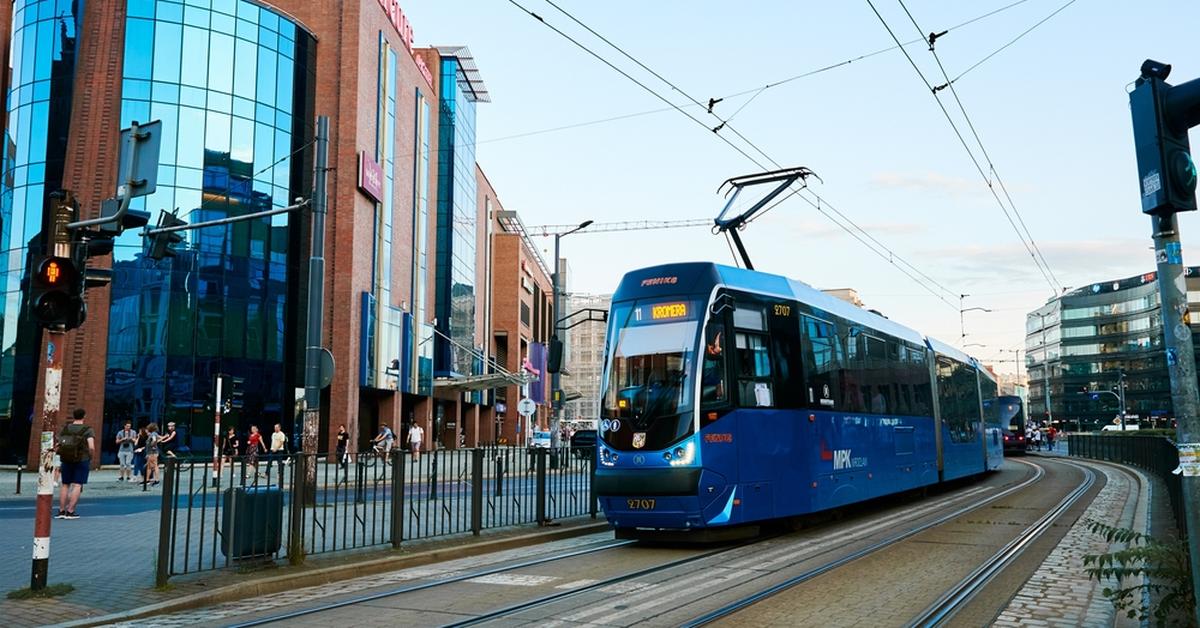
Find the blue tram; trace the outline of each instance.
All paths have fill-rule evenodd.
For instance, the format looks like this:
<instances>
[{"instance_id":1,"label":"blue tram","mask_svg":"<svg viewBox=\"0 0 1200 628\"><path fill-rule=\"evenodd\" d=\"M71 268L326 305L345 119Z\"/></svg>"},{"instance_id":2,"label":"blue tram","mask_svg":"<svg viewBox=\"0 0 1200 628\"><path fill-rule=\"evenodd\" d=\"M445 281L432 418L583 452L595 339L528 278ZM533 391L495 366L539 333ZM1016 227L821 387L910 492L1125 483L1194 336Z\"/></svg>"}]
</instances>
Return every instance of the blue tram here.
<instances>
[{"instance_id":1,"label":"blue tram","mask_svg":"<svg viewBox=\"0 0 1200 628\"><path fill-rule=\"evenodd\" d=\"M679 263L628 272L615 293L610 312L594 487L607 518L623 536L638 530L703 530L810 513L997 469L1003 460L1002 430L995 413L984 413L983 403L998 396L995 379L972 358L950 346L783 276L705 263Z\"/></svg>"}]
</instances>

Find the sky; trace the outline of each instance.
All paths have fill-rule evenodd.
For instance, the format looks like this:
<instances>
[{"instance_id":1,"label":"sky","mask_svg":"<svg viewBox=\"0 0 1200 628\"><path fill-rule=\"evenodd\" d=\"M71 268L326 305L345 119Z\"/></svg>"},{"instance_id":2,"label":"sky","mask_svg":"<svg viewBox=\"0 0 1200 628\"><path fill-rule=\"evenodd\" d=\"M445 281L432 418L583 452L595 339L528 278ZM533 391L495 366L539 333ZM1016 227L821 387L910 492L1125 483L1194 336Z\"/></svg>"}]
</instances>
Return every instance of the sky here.
<instances>
[{"instance_id":1,"label":"sky","mask_svg":"<svg viewBox=\"0 0 1200 628\"><path fill-rule=\"evenodd\" d=\"M519 211L526 225L713 218L722 210L721 181L772 167L757 149L782 166L808 166L821 177L809 183L827 214L831 206L887 248L871 250L797 194L741 232L756 270L782 274L820 288L854 288L867 306L904 325L961 347L1003 372L1016 371L1013 349L1023 349L1025 315L1061 290L1141 274L1154 268L1149 219L1141 214L1127 93L1147 57L1173 65L1172 84L1200 77L1200 3L1193 0L978 0L967 2L912 0L812 1L552 0L563 9L678 88L653 76L544 0L514 0L546 21L538 22L509 0L401 0L419 45L468 45L493 99L478 106L477 159L507 209ZM726 239L703 228L570 235L561 240L572 292L610 293L628 270L662 263L699 260L734 263ZM669 101L669 105L545 25L568 34ZM1047 264L1050 278L1040 270L1009 220L1025 227ZM920 42L887 52L895 43L888 27L902 43L949 29L936 42L936 57ZM1200 221L1190 213L1180 220L1186 264L1190 238ZM713 107L727 127L691 101L726 98ZM982 175L938 104L940 100L981 166ZM927 85L946 83L941 67L955 83L934 96ZM535 238L549 259L553 239ZM759 161L759 166L721 139L725 137ZM760 89L835 64L832 69Z\"/></svg>"}]
</instances>

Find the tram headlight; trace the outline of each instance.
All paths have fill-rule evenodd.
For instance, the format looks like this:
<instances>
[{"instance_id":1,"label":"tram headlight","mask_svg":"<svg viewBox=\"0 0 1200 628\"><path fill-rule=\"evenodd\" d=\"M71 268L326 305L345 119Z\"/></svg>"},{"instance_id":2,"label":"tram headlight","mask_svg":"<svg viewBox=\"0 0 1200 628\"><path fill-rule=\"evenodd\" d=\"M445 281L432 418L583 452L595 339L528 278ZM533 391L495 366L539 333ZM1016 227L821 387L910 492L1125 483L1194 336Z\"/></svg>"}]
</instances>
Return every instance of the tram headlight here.
<instances>
[{"instance_id":1,"label":"tram headlight","mask_svg":"<svg viewBox=\"0 0 1200 628\"><path fill-rule=\"evenodd\" d=\"M609 450L608 448L601 445L599 448L599 459L601 463L606 466L613 466L618 457L616 453Z\"/></svg>"},{"instance_id":2,"label":"tram headlight","mask_svg":"<svg viewBox=\"0 0 1200 628\"><path fill-rule=\"evenodd\" d=\"M664 459L668 461L671 466L680 466L692 464L695 458L695 448L693 442L689 442L684 445L676 448L671 452L664 453Z\"/></svg>"}]
</instances>

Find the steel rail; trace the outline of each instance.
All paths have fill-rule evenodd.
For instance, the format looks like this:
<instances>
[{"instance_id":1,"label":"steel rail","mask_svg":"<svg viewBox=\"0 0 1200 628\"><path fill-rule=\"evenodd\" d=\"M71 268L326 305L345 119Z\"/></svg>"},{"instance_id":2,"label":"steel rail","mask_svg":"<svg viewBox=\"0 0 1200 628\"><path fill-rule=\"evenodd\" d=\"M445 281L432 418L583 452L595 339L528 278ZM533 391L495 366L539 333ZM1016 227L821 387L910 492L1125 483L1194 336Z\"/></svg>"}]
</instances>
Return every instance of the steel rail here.
<instances>
[{"instance_id":1,"label":"steel rail","mask_svg":"<svg viewBox=\"0 0 1200 628\"><path fill-rule=\"evenodd\" d=\"M443 628L455 628L474 625L554 602L560 600L647 575L663 571L737 550L747 546L774 538L779 535L771 535L736 544L736 545L677 560L599 581L576 589L548 595L493 611L462 621L443 625Z\"/></svg>"},{"instance_id":2,"label":"steel rail","mask_svg":"<svg viewBox=\"0 0 1200 628\"><path fill-rule=\"evenodd\" d=\"M965 514L969 513L997 500L1022 490L1042 479L1045 474L1045 469L1035 463L1019 460L1017 462L1031 466L1037 470L1034 476L1016 485L976 503L961 508L915 528L885 539L853 553L810 570L763 590L725 605L681 625L686 628L703 626L748 607L762 600L793 587L927 530L939 526Z\"/></svg>"},{"instance_id":3,"label":"steel rail","mask_svg":"<svg viewBox=\"0 0 1200 628\"><path fill-rule=\"evenodd\" d=\"M966 577L952 587L935 602L910 622L907 627L917 626L924 628L939 626L951 618L962 608L1000 572L1010 564L1047 531L1056 520L1088 492L1095 480L1095 472L1086 466L1070 463L1064 463L1084 470L1084 480L1055 506Z\"/></svg>"},{"instance_id":4,"label":"steel rail","mask_svg":"<svg viewBox=\"0 0 1200 628\"><path fill-rule=\"evenodd\" d=\"M397 588L312 607L269 616L235 624L230 624L228 628L240 628L263 625L310 615L367 602L485 576L528 567L621 547L636 543L636 541L618 541L597 547L587 548L556 555L475 571L470 573Z\"/></svg>"}]
</instances>

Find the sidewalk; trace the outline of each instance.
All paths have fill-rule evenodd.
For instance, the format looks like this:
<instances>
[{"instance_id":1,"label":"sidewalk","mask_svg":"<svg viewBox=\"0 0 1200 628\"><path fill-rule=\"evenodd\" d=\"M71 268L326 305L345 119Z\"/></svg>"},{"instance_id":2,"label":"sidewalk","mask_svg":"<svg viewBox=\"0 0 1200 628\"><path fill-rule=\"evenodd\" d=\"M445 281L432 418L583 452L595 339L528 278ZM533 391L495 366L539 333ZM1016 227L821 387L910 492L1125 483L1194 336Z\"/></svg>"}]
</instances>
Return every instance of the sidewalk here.
<instances>
[{"instance_id":1,"label":"sidewalk","mask_svg":"<svg viewBox=\"0 0 1200 628\"><path fill-rule=\"evenodd\" d=\"M474 555L504 547L519 547L545 540L601 531L607 524L583 516L567 521L562 527L546 528L528 525L485 531L478 538L467 534L408 542L398 551L387 548L362 550L310 557L303 566L270 567L244 572L222 570L175 577L166 589L154 589L154 560L158 511L123 516L86 518L76 521L55 520L51 543L50 584L70 583L76 590L62 597L36 600L11 600L0 596L0 615L5 621L5 628L81 622L156 604L156 614L204 606L246 597L248 591L265 594L367 574L443 560L450 557ZM29 586L32 521L21 519L17 530L10 530L12 521L0 519L0 554L8 559L0 563L0 588L4 592Z\"/></svg>"}]
</instances>

